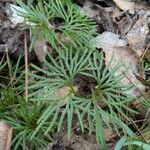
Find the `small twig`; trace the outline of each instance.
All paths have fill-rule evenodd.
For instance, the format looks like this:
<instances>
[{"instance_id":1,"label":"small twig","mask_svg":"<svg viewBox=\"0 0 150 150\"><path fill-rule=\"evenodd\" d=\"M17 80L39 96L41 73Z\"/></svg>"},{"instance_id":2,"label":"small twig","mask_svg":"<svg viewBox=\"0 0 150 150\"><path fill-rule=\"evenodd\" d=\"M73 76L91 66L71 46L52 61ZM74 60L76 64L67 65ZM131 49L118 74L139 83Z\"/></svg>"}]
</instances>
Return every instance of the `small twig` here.
<instances>
[{"instance_id":1,"label":"small twig","mask_svg":"<svg viewBox=\"0 0 150 150\"><path fill-rule=\"evenodd\" d=\"M24 33L24 53L25 67L25 98L27 102L28 100L28 81L29 83L28 78L28 55L27 44L27 40L26 33Z\"/></svg>"},{"instance_id":2,"label":"small twig","mask_svg":"<svg viewBox=\"0 0 150 150\"><path fill-rule=\"evenodd\" d=\"M5 52L0 62L1 65L2 63L3 62L5 57L5 56Z\"/></svg>"},{"instance_id":3,"label":"small twig","mask_svg":"<svg viewBox=\"0 0 150 150\"><path fill-rule=\"evenodd\" d=\"M141 119L139 120L133 120L135 124L136 123L140 123L145 121L145 119ZM126 124L129 125L131 125L131 123Z\"/></svg>"},{"instance_id":4,"label":"small twig","mask_svg":"<svg viewBox=\"0 0 150 150\"><path fill-rule=\"evenodd\" d=\"M11 85L12 89L13 87L12 80L13 80L12 67L9 56L8 51L7 45L5 51L8 65L9 73L10 79L11 79L8 85L7 86Z\"/></svg>"},{"instance_id":5,"label":"small twig","mask_svg":"<svg viewBox=\"0 0 150 150\"><path fill-rule=\"evenodd\" d=\"M131 120L134 125L135 126L137 130L140 134L145 142L148 143L146 139L143 135L143 134L140 130L136 124L133 120Z\"/></svg>"},{"instance_id":6,"label":"small twig","mask_svg":"<svg viewBox=\"0 0 150 150\"><path fill-rule=\"evenodd\" d=\"M150 47L150 42L149 44L143 53L140 59L140 61L142 61L146 53Z\"/></svg>"}]
</instances>

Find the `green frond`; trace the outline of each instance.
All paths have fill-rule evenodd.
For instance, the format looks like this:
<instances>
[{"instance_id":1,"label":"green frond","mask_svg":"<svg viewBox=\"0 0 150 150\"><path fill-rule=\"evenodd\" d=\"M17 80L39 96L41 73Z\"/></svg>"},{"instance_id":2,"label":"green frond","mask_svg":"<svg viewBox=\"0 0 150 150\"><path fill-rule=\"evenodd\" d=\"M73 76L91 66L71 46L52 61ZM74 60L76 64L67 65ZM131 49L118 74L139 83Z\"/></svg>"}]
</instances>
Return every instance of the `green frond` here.
<instances>
[{"instance_id":1,"label":"green frond","mask_svg":"<svg viewBox=\"0 0 150 150\"><path fill-rule=\"evenodd\" d=\"M29 75L33 78L34 78L34 80L29 87L30 90L32 91L30 95L29 94L30 97L37 94L37 92L36 90L40 88L41 89L40 92L38 90L38 98L40 93L41 93L41 95L45 93L45 95L44 97L46 97L46 92L48 93L47 98L49 98L50 97L50 93L52 93L51 97L60 87L66 86L70 87L73 86L75 77L83 70L88 67L87 63L90 56L92 52L87 49L83 50L81 49L76 50L76 52L73 52L72 48L69 49L65 51L62 50L57 58L55 60L51 55L50 53L48 56L48 60L45 60L44 65L47 69L47 70L42 69L34 65L32 65L33 68L40 72L44 74L45 75L41 77L41 76L30 73ZM47 91L49 90L50 92ZM42 97L43 99L43 96L41 96Z\"/></svg>"},{"instance_id":2,"label":"green frond","mask_svg":"<svg viewBox=\"0 0 150 150\"><path fill-rule=\"evenodd\" d=\"M103 126L101 117L99 113L99 108L97 107L99 107L95 102L94 111L95 120L96 132L96 136L98 143L102 143L101 144L102 149L107 150L106 140L104 134L104 127Z\"/></svg>"},{"instance_id":3,"label":"green frond","mask_svg":"<svg viewBox=\"0 0 150 150\"><path fill-rule=\"evenodd\" d=\"M68 137L72 136L71 135L73 116L76 115L82 132L84 132L85 127L89 129L89 133L96 132L97 139L105 148L105 138L100 137L100 133L104 128L104 124L110 128L118 133L119 129L121 128L127 132L130 136L132 131L119 119L119 115L123 116L124 120L130 122L130 118L126 114L126 112L131 113L135 113L137 112L127 106L135 99L130 95L126 93L129 89L129 85L125 85L122 83L123 75L117 75L116 73L120 68L122 64L119 63L113 68L104 65L104 59L103 54L95 51L82 50L70 48L71 49L59 50L58 49L59 55L54 59L52 55L48 53L48 56L44 63L44 67L47 69L42 69L36 66L32 65L33 69L43 74L43 76L30 74L34 81L29 88L31 91L30 97L34 99L39 102L44 102L47 107L43 112L37 123L38 125L33 135L34 137L45 123L49 120L51 120L48 128L44 134L48 134L51 130L55 126L59 132L63 124L65 117L67 120L67 127ZM85 98L79 95L75 92L71 90L74 85L74 79L79 75L83 75L88 78L89 77L96 81L96 86L92 89L92 94L90 98ZM66 86L70 88L64 96L60 96L56 94L59 90ZM102 102L108 110L108 111L103 110ZM88 122L88 125L84 123L87 118ZM109 66L111 65L112 60L110 60Z\"/></svg>"},{"instance_id":4,"label":"green frond","mask_svg":"<svg viewBox=\"0 0 150 150\"><path fill-rule=\"evenodd\" d=\"M32 136L32 135L34 132L37 125L36 124L37 121L39 116L41 115L43 107L43 105L37 105L37 103L27 103L23 100L18 100L19 104L15 106L15 110L13 110L12 116L7 117L6 116L5 121L14 128L14 134L16 135L13 139L12 143L13 149L17 149L16 150L21 146L23 150L26 150L29 145L33 148L38 148L35 146L42 147L46 146L51 139L50 137L46 136L44 136L44 131L48 128L47 124L44 124L36 136ZM44 138L44 142L43 140Z\"/></svg>"},{"instance_id":5,"label":"green frond","mask_svg":"<svg viewBox=\"0 0 150 150\"><path fill-rule=\"evenodd\" d=\"M81 11L79 7L72 3L70 4L66 4L61 1L63 0L49 0L48 2L44 2L38 3L39 4L35 7L29 7L20 1L22 0L17 0L18 4L25 10L21 12L18 13L25 18L27 24L31 25L32 30L33 28L33 33L36 37L39 33L47 42L48 40L51 45L51 46L55 48L58 47L58 43L65 47L66 40L67 41L68 41L76 47L84 45L86 46L90 46L89 42L92 37L92 31L95 27L95 23L92 20L81 14ZM57 21L57 18L61 19L62 23L57 24L59 25L53 23L53 22L56 18ZM61 34L60 39L57 35L56 30L60 32Z\"/></svg>"},{"instance_id":6,"label":"green frond","mask_svg":"<svg viewBox=\"0 0 150 150\"><path fill-rule=\"evenodd\" d=\"M71 100L67 103L66 108L67 106L67 121L68 125L67 123L67 131L68 129L67 134L68 132L68 138L71 138L72 126L73 116L74 110L73 112L74 108L73 103Z\"/></svg>"}]
</instances>

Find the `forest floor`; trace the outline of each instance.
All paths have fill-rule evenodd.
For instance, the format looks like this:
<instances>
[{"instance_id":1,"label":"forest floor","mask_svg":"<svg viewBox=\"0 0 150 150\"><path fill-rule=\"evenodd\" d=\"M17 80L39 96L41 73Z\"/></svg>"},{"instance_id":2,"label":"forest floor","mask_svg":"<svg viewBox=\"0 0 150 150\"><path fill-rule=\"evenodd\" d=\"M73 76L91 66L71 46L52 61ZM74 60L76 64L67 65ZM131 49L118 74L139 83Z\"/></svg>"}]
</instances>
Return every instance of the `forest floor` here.
<instances>
[{"instance_id":1,"label":"forest floor","mask_svg":"<svg viewBox=\"0 0 150 150\"><path fill-rule=\"evenodd\" d=\"M105 55L105 64L108 65L113 53L114 57L111 67L115 66L116 62L120 61L120 59L124 61L124 65L117 73L123 72L127 78L122 81L126 84L132 83L135 86L129 92L129 94L134 95L137 99L129 107L137 111L140 114L132 116L132 124L127 125L134 131L137 137L149 145L150 143L150 118L149 114L150 102L149 102L147 108L140 103L140 97L145 97L149 100L150 96L150 0L74 0L74 3L81 8L81 12L96 22L96 36L93 42L95 47L98 51L103 51ZM12 12L10 10L11 5L9 4L17 5L15 0L0 0L0 66L2 62L8 61L8 56L10 61L17 62L19 55L23 57L21 60L21 64L25 64L25 72L29 70L26 66L32 63L39 66L42 66L42 61L46 54L40 51L41 48L46 45L51 52L51 47L47 42L37 39L32 52L26 52L30 49L31 37L30 30L26 29L27 30L22 29L22 24L17 15L12 16ZM73 126L71 138L69 140L66 130L66 123L65 121L60 131L53 133L52 140L45 150L97 150L101 149L97 143L94 131L89 136L88 128L83 134L79 127L79 123L76 114L73 120ZM3 133L4 138L0 139L0 150L8 150L7 147L9 147L14 137L12 135L16 130L9 126L3 123L3 119L0 123L0 133ZM79 88L78 88L80 95L87 95L91 92L90 87L95 85L95 81L79 76L76 80ZM105 127L104 131L106 142L109 150L113 150L123 133L120 132L121 136ZM8 64L8 68L1 72L1 65L0 68L0 86L4 85L8 87L10 83L1 76L6 77L10 68ZM127 74L124 73L126 66L132 63L133 67ZM53 21L56 26L61 24L61 20ZM21 95L26 96L28 92L25 87L25 92L21 92ZM4 98L3 89L0 95L0 100ZM61 91L60 95L66 92ZM32 148L28 147L28 150L32 150ZM101 107L105 109L105 105ZM25 80L28 82L25 75ZM0 103L1 107L4 105ZM36 1L32 4L35 5ZM63 90L67 90L64 87Z\"/></svg>"}]
</instances>

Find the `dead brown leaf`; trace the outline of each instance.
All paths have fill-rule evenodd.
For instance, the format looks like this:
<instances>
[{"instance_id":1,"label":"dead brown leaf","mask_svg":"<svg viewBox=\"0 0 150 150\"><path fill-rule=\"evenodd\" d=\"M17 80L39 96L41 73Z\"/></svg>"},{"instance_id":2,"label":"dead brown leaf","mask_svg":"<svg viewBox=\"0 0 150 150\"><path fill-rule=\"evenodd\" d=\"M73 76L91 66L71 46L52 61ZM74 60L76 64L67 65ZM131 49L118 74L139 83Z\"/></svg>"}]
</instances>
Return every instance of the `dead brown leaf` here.
<instances>
[{"instance_id":1,"label":"dead brown leaf","mask_svg":"<svg viewBox=\"0 0 150 150\"><path fill-rule=\"evenodd\" d=\"M129 43L129 47L135 51L139 56L140 57L143 53L145 49L145 43L148 32L149 34L149 29L147 21L147 17L146 15L140 18L139 19L135 24L129 31L127 34L127 38Z\"/></svg>"},{"instance_id":2,"label":"dead brown leaf","mask_svg":"<svg viewBox=\"0 0 150 150\"><path fill-rule=\"evenodd\" d=\"M11 146L12 132L13 129L11 129L13 128L7 125L7 124L2 121L0 121L0 150L10 150Z\"/></svg>"},{"instance_id":3,"label":"dead brown leaf","mask_svg":"<svg viewBox=\"0 0 150 150\"><path fill-rule=\"evenodd\" d=\"M135 7L135 3L128 0L113 0L117 5L120 9L125 11L129 10L129 12L133 14L134 12Z\"/></svg>"},{"instance_id":4,"label":"dead brown leaf","mask_svg":"<svg viewBox=\"0 0 150 150\"><path fill-rule=\"evenodd\" d=\"M114 134L112 130L111 132L111 130L107 128L108 129L104 129L104 132L105 138L107 142L114 138L115 134Z\"/></svg>"},{"instance_id":5,"label":"dead brown leaf","mask_svg":"<svg viewBox=\"0 0 150 150\"><path fill-rule=\"evenodd\" d=\"M70 87L66 86L65 86L61 88L56 92L57 97L58 96L61 97L65 97L69 92L71 90ZM78 89L78 87L76 86L74 86L73 89L76 93Z\"/></svg>"},{"instance_id":6,"label":"dead brown leaf","mask_svg":"<svg viewBox=\"0 0 150 150\"><path fill-rule=\"evenodd\" d=\"M150 10L150 8L142 3L134 2L130 0L113 0L117 5L120 9L125 11L129 10L129 13L134 14L135 10L145 10L149 12Z\"/></svg>"},{"instance_id":7,"label":"dead brown leaf","mask_svg":"<svg viewBox=\"0 0 150 150\"><path fill-rule=\"evenodd\" d=\"M47 51L47 47L45 41L44 40L40 38L40 37L39 35L34 44L34 51L36 55L40 62L43 62L46 56Z\"/></svg>"}]
</instances>

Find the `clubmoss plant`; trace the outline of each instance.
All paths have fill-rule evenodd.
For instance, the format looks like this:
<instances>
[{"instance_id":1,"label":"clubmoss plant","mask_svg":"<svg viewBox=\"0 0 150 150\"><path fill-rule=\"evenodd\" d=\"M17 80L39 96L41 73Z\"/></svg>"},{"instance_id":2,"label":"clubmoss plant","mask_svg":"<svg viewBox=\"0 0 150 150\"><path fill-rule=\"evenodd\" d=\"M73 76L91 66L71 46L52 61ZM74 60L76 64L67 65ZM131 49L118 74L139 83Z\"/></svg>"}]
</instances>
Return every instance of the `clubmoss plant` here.
<instances>
[{"instance_id":1,"label":"clubmoss plant","mask_svg":"<svg viewBox=\"0 0 150 150\"><path fill-rule=\"evenodd\" d=\"M3 92L7 89L12 89L1 95L0 108L2 113L0 117L2 119L14 127L13 148L17 150L20 148L24 150L29 149L37 149L46 145L48 141L52 141L50 136L55 130L60 131L64 123L67 123L67 129L68 137L71 138L74 116L76 116L80 129L84 133L87 128L89 132L95 133L97 141L101 144L102 149L106 150L107 148L104 132L106 127L117 132L120 137L119 131L122 130L131 137L135 135L126 124L130 123L130 114L134 115L136 112L129 105L134 101L134 97L128 94L128 91L131 87L122 83L124 76L123 74L117 75L116 73L123 64L119 63L113 68L110 68L113 58L106 67L105 62L104 55L93 48L90 44L93 37L93 30L95 27L95 23L90 19L83 15L78 7L70 1L67 4L65 0L49 0L39 2L37 6L26 6L21 0L17 0L18 4L26 11L19 12L25 19L26 27L29 27L32 31L33 42L39 36L49 43L56 54L48 53L41 67L31 64L30 63L29 78L29 89L28 101L24 101L23 95L24 85L24 72L19 64L20 59L13 68L7 55L8 62L4 63L0 63L0 72L7 64L9 69L9 74L8 79L10 79L6 87L2 84ZM81 77L94 81L94 85L86 85L90 88L88 95L82 95L79 91L81 83L75 83L76 79ZM9 92L11 96L6 93ZM7 104L12 104L11 106Z\"/></svg>"},{"instance_id":2,"label":"clubmoss plant","mask_svg":"<svg viewBox=\"0 0 150 150\"><path fill-rule=\"evenodd\" d=\"M84 132L85 126L85 120L88 120L88 126L89 132L96 132L97 141L101 143L103 148L107 150L104 134L104 124L112 130L116 129L117 133L119 128L121 128L132 137L134 135L130 128L123 123L119 116L123 116L130 123L130 119L125 112L132 113L137 113L127 106L135 99L125 92L128 91L130 86L124 85L120 82L124 77L123 75L119 75L119 76L115 74L122 64L118 64L112 69L109 68L109 66L104 66L103 61L104 61L102 53L99 53L94 50L89 52L87 49L83 50L71 48L70 47L66 50L61 50L57 58L53 58L50 53L44 63L46 70L38 67L34 65L31 66L40 73L40 75L31 73L30 76L34 78L33 82L29 88L30 92L29 98L36 101L40 103L45 103L46 107L42 115L37 122L38 126L33 134L34 137L49 118L53 119L52 120L49 125L49 126L45 132L46 136L52 128L53 130L53 126L57 124L58 131L59 131L66 117L67 122L68 137L70 138L73 124L72 124L74 115L76 114L80 125L81 131ZM77 90L74 90L74 81L76 76L84 74L84 77L91 78L96 81L95 87L91 88L91 93L92 93L90 98L86 98L80 95ZM62 88L67 86L69 89L67 94L59 96L58 91Z\"/></svg>"}]
</instances>

